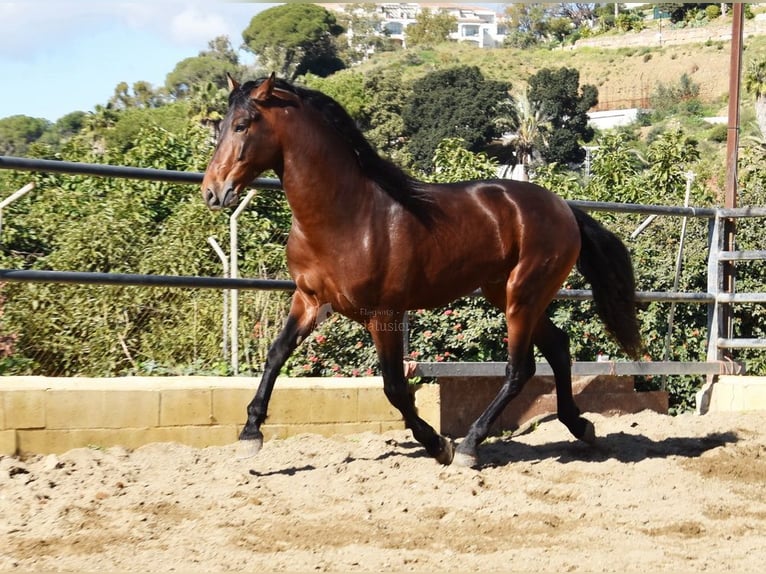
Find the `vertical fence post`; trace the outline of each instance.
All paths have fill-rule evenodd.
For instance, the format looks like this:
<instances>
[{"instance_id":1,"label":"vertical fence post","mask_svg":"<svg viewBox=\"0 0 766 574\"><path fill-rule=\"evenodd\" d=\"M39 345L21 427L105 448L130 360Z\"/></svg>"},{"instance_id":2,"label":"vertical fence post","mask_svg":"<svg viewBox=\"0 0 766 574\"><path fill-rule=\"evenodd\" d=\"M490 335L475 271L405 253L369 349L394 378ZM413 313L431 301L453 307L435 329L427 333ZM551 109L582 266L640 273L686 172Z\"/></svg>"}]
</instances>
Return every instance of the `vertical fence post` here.
<instances>
[{"instance_id":1,"label":"vertical fence post","mask_svg":"<svg viewBox=\"0 0 766 574\"><path fill-rule=\"evenodd\" d=\"M254 196L258 192L254 189L250 189L248 193L235 210L230 217L230 272L231 278L238 278L238 225L237 221L240 215L246 208ZM232 374L236 376L239 372L239 362L238 355L239 351L238 340L238 289L231 289L231 311L230 326L231 362Z\"/></svg>"},{"instance_id":2,"label":"vertical fence post","mask_svg":"<svg viewBox=\"0 0 766 574\"><path fill-rule=\"evenodd\" d=\"M710 233L710 242L708 264L708 282L707 289L709 294L713 295L715 301L709 306L708 321L708 338L707 361L719 361L721 357L718 347L718 338L722 336L720 312L720 304L718 298L722 288L720 253L724 248L724 234L722 229L723 223L721 216L717 215L712 222Z\"/></svg>"},{"instance_id":3,"label":"vertical fence post","mask_svg":"<svg viewBox=\"0 0 766 574\"><path fill-rule=\"evenodd\" d=\"M222 331L222 354L225 361L229 355L228 343L229 321L229 297L230 289L223 289ZM223 276L229 279L229 263L227 257L218 243L215 237L209 236L207 240L221 261L223 270Z\"/></svg>"},{"instance_id":4,"label":"vertical fence post","mask_svg":"<svg viewBox=\"0 0 766 574\"><path fill-rule=\"evenodd\" d=\"M0 242L2 242L2 217L3 209L16 200L20 198L30 191L34 189L35 185L33 181L15 192L0 202Z\"/></svg>"}]
</instances>

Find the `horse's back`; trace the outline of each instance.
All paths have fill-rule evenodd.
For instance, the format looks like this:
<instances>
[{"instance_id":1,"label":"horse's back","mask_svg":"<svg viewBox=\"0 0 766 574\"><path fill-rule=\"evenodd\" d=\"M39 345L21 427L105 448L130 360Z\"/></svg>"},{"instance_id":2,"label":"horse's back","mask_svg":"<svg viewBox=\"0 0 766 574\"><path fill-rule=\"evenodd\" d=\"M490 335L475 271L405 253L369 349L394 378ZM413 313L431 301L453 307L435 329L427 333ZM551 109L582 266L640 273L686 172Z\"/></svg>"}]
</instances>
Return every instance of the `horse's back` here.
<instances>
[{"instance_id":1,"label":"horse's back","mask_svg":"<svg viewBox=\"0 0 766 574\"><path fill-rule=\"evenodd\" d=\"M567 274L576 260L580 247L579 227L571 210L565 201L541 187L531 183L505 180L488 180L451 184L436 184L429 188L435 215L428 226L407 217L387 222L387 235L392 243L387 268L398 270L400 290L410 293L441 293L438 305L488 284L506 283L514 270L540 269L540 273L550 273L556 278Z\"/></svg>"},{"instance_id":2,"label":"horse's back","mask_svg":"<svg viewBox=\"0 0 766 574\"><path fill-rule=\"evenodd\" d=\"M528 241L542 243L579 240L579 227L571 209L564 199L547 189L531 182L498 179L446 184L433 185L431 192L436 211L442 215L444 224L465 227L471 226L475 232L488 226L509 237L513 237L516 243Z\"/></svg>"}]
</instances>

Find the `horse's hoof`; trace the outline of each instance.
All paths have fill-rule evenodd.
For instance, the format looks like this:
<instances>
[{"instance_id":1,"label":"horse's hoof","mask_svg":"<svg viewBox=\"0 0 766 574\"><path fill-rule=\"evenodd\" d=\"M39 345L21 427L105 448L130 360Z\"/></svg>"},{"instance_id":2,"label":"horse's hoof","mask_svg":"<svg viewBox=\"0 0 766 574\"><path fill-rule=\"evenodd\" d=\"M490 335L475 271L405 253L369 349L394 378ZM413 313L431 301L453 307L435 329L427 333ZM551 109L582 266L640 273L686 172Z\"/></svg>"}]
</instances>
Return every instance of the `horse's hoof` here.
<instances>
[{"instance_id":1,"label":"horse's hoof","mask_svg":"<svg viewBox=\"0 0 766 574\"><path fill-rule=\"evenodd\" d=\"M583 432L579 439L586 443L590 445L595 445L596 441L596 437L595 428L593 424L589 421L585 419L585 427Z\"/></svg>"},{"instance_id":2,"label":"horse's hoof","mask_svg":"<svg viewBox=\"0 0 766 574\"><path fill-rule=\"evenodd\" d=\"M259 436L253 439L241 439L239 442L237 452L237 459L244 459L251 458L257 455L263 446L263 436Z\"/></svg>"},{"instance_id":3,"label":"horse's hoof","mask_svg":"<svg viewBox=\"0 0 766 574\"><path fill-rule=\"evenodd\" d=\"M452 464L456 466L468 468L473 468L478 466L478 457L466 453L456 452L454 456Z\"/></svg>"},{"instance_id":4,"label":"horse's hoof","mask_svg":"<svg viewBox=\"0 0 766 574\"><path fill-rule=\"evenodd\" d=\"M454 446L452 441L448 439L441 437L440 441L442 448L439 454L435 458L437 462L441 464L446 466L451 464L453 460L454 456Z\"/></svg>"}]
</instances>

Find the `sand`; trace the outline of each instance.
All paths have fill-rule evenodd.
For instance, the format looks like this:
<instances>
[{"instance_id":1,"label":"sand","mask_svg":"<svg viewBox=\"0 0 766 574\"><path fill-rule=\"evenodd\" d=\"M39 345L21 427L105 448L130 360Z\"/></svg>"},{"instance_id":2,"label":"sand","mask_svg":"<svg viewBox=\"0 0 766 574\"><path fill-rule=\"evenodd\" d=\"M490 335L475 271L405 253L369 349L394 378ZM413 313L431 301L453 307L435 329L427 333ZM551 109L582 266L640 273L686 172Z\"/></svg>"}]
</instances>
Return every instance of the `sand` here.
<instances>
[{"instance_id":1,"label":"sand","mask_svg":"<svg viewBox=\"0 0 766 574\"><path fill-rule=\"evenodd\" d=\"M574 440L557 420L544 420L514 436L495 437L481 448L482 468L442 467L428 457L407 431L324 438L312 434L267 442L258 457L237 460L235 445L197 449L173 443L156 443L131 451L121 448L73 450L64 454L0 458L0 571L156 572L295 571L371 572L376 571L630 572L699 571L761 572L766 558L766 412L670 416L647 412L615 417L591 416L600 438L596 449Z\"/></svg>"}]
</instances>

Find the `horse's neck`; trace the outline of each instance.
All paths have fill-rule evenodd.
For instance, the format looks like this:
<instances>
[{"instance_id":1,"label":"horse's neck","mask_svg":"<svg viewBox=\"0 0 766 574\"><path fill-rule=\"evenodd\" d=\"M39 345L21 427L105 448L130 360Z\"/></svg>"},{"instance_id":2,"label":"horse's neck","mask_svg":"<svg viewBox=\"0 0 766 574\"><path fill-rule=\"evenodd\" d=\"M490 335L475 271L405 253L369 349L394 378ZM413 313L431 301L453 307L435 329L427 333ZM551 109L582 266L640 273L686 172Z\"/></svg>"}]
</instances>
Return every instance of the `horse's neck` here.
<instances>
[{"instance_id":1,"label":"horse's neck","mask_svg":"<svg viewBox=\"0 0 766 574\"><path fill-rule=\"evenodd\" d=\"M327 150L317 150L313 153L304 147L293 158L286 154L281 181L295 220L321 232L337 233L348 227L349 222L354 221L356 227L363 224L359 222L370 213L377 193L374 184L362 174L355 162L355 157L340 162ZM315 221L321 225L313 225Z\"/></svg>"}]
</instances>

